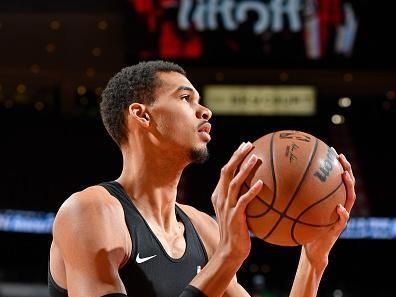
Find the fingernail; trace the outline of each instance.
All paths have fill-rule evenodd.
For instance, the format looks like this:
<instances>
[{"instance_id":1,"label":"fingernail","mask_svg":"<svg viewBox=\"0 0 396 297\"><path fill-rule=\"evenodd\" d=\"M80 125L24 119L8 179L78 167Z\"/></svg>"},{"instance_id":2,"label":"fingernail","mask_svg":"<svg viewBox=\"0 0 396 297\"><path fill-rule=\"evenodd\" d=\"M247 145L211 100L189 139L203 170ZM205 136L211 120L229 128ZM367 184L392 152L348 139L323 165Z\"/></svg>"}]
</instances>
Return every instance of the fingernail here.
<instances>
[{"instance_id":1,"label":"fingernail","mask_svg":"<svg viewBox=\"0 0 396 297\"><path fill-rule=\"evenodd\" d=\"M256 161L257 160L257 156L254 154L252 155L251 155L248 162L249 164L250 165Z\"/></svg>"},{"instance_id":2,"label":"fingernail","mask_svg":"<svg viewBox=\"0 0 396 297\"><path fill-rule=\"evenodd\" d=\"M252 143L248 141L243 148L243 150L246 150L251 148L252 144Z\"/></svg>"},{"instance_id":3,"label":"fingernail","mask_svg":"<svg viewBox=\"0 0 396 297\"><path fill-rule=\"evenodd\" d=\"M238 148L238 149L242 149L245 144L245 142L242 142Z\"/></svg>"}]
</instances>

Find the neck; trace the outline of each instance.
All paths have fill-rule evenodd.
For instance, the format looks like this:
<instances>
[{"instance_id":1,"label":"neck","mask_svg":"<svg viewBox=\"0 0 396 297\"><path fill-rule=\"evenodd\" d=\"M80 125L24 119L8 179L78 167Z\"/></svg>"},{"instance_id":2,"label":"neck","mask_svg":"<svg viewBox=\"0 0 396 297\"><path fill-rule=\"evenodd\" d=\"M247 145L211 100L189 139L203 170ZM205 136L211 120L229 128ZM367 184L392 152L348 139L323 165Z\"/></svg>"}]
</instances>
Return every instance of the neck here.
<instances>
[{"instance_id":1,"label":"neck","mask_svg":"<svg viewBox=\"0 0 396 297\"><path fill-rule=\"evenodd\" d=\"M147 221L153 223L163 230L169 230L175 226L176 220L175 211L175 207L177 192L177 187L183 170L189 162L178 160L175 153L164 155L164 152L154 152L137 146L132 149L123 149L123 167L122 174L117 180L124 188L135 205Z\"/></svg>"}]
</instances>

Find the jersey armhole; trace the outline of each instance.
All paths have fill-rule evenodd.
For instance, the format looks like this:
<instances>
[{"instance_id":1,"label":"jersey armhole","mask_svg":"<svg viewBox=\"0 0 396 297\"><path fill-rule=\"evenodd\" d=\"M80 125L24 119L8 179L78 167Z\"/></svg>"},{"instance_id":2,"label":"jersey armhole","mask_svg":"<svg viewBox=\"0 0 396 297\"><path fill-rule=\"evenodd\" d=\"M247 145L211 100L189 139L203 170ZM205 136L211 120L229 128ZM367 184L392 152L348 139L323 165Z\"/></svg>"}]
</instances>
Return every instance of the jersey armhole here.
<instances>
[{"instance_id":1,"label":"jersey armhole","mask_svg":"<svg viewBox=\"0 0 396 297\"><path fill-rule=\"evenodd\" d=\"M116 196L114 192L109 184L104 182L104 183L99 184L99 186L103 187L106 191L111 197L113 199L119 204L122 210L123 216L123 220L126 228L127 234L128 239L130 243L130 249L128 254L127 252L124 258L120 264L118 268L118 270L120 270L126 266L131 258L133 258L133 247L132 230L130 230L128 223L127 225L127 220L124 207L121 201Z\"/></svg>"}]
</instances>

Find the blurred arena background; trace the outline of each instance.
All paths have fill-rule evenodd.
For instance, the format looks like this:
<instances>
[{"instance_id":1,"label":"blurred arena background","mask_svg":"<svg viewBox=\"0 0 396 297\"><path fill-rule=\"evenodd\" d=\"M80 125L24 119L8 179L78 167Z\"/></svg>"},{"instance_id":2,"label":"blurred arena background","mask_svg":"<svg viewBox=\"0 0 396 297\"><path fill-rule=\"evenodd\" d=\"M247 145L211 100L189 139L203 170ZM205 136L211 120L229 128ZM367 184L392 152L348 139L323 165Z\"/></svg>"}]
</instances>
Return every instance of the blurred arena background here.
<instances>
[{"instance_id":1,"label":"blurred arena background","mask_svg":"<svg viewBox=\"0 0 396 297\"><path fill-rule=\"evenodd\" d=\"M207 164L187 168L179 186L179 201L189 203L213 215L210 199L221 167L240 143L279 129L303 130L315 135L345 154L353 165L356 178L357 202L347 229L333 250L318 295L322 297L396 297L395 273L396 229L396 197L394 188L396 161L394 140L396 128L396 84L395 5L393 1L343 0L168 0L2 0L0 4L0 296L47 296L46 287L48 251L51 240L51 226L55 212L70 194L87 186L118 177L121 166L121 155L101 124L98 109L100 95L109 78L123 67L147 59L164 59L177 62L187 70L190 79L200 92L204 103L213 109L213 139L209 146L211 157ZM296 270L299 248L275 247L253 237L253 250L238 275L240 283L254 296L277 297L287 296Z\"/></svg>"}]
</instances>

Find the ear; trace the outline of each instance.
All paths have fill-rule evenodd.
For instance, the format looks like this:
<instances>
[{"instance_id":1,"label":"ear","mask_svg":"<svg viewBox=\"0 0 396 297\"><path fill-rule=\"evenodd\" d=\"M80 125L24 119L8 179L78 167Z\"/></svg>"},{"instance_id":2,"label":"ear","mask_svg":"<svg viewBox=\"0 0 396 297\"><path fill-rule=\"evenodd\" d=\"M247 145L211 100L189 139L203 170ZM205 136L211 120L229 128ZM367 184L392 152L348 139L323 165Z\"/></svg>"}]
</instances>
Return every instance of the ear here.
<instances>
[{"instance_id":1,"label":"ear","mask_svg":"<svg viewBox=\"0 0 396 297\"><path fill-rule=\"evenodd\" d=\"M134 120L138 123L145 126L146 127L148 127L150 123L150 117L148 114L146 106L142 104L138 103L133 103L129 106L128 111L128 115Z\"/></svg>"}]
</instances>

